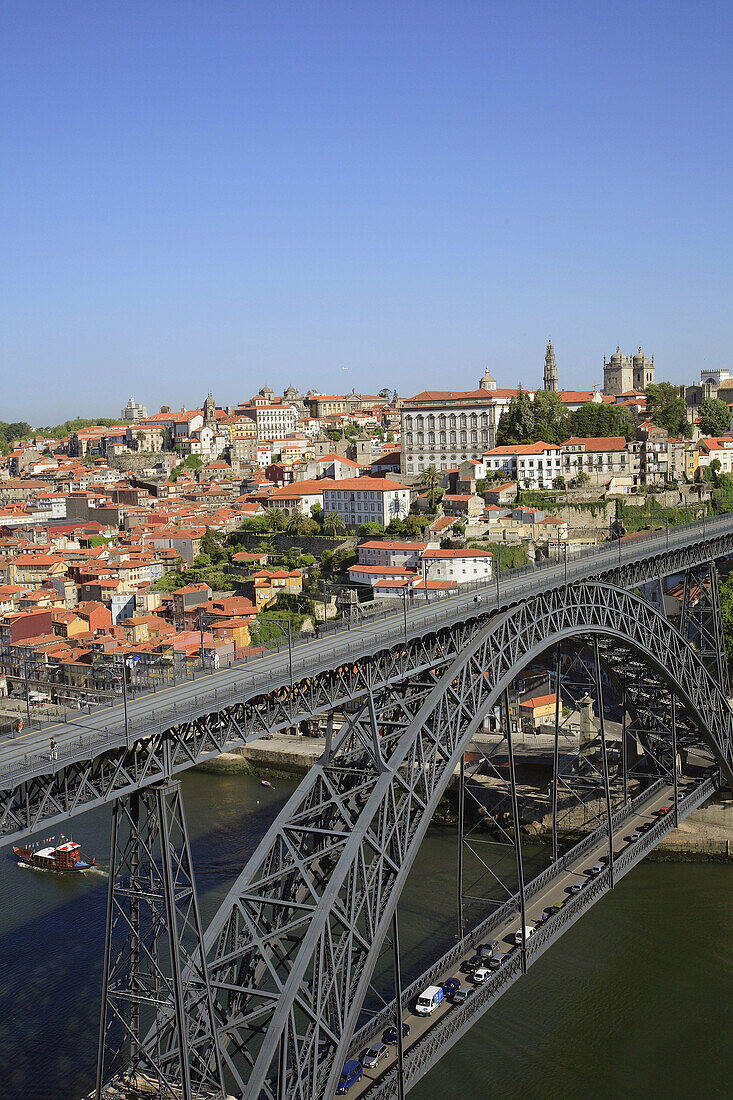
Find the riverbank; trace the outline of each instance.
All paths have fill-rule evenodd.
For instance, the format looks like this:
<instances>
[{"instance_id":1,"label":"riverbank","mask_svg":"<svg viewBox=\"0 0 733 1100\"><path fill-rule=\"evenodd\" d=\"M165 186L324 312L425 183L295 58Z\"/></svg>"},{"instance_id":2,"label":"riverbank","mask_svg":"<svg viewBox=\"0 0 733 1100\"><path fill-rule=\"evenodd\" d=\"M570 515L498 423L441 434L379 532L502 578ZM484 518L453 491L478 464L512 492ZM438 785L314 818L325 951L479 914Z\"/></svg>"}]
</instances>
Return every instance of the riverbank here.
<instances>
[{"instance_id":1,"label":"riverbank","mask_svg":"<svg viewBox=\"0 0 733 1100\"><path fill-rule=\"evenodd\" d=\"M275 735L248 743L234 753L226 753L200 766L197 770L213 774L249 774L262 778L298 778L304 776L319 759L325 750L325 739L287 735ZM733 798L727 793L720 795L695 811L675 830L656 846L649 858L662 861L710 861L733 862ZM539 829L531 834L535 840L546 841L546 829Z\"/></svg>"}]
</instances>

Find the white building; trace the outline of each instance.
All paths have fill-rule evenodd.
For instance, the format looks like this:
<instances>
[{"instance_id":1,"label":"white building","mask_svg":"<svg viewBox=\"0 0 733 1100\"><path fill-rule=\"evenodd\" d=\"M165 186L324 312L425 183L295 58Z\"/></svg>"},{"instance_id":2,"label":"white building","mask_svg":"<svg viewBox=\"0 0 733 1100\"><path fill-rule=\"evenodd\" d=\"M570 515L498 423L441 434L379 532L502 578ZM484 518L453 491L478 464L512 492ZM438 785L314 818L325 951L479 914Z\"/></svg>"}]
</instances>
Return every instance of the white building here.
<instances>
[{"instance_id":1,"label":"white building","mask_svg":"<svg viewBox=\"0 0 733 1100\"><path fill-rule=\"evenodd\" d=\"M482 454L494 445L499 419L509 407L510 399L518 394L517 389L497 389L493 378L486 372L477 390L467 391L424 391L404 401L401 411L401 471L406 474L419 474L429 465L441 470L451 469L470 458L480 459ZM527 391L529 398L534 400L534 392Z\"/></svg>"},{"instance_id":2,"label":"white building","mask_svg":"<svg viewBox=\"0 0 733 1100\"><path fill-rule=\"evenodd\" d=\"M272 403L255 407L257 435L258 440L276 440L283 439L289 434L295 432L298 422L298 413L293 405L282 403Z\"/></svg>"},{"instance_id":3,"label":"white building","mask_svg":"<svg viewBox=\"0 0 733 1100\"><path fill-rule=\"evenodd\" d=\"M554 478L562 474L561 446L541 442L519 445L506 445L494 448L483 455L487 474L499 473L517 482L521 488L538 489L550 489Z\"/></svg>"},{"instance_id":4,"label":"white building","mask_svg":"<svg viewBox=\"0 0 733 1100\"><path fill-rule=\"evenodd\" d=\"M492 566L493 556L491 552L479 549L465 548L461 549L430 549L425 551L422 558L427 582L436 581L453 582L459 585L479 581L490 580L492 575Z\"/></svg>"},{"instance_id":5,"label":"white building","mask_svg":"<svg viewBox=\"0 0 733 1100\"><path fill-rule=\"evenodd\" d=\"M309 480L295 481L274 490L270 495L267 502L268 508L277 508L287 511L296 511L310 517L312 506L317 505L323 507L324 487L335 483L328 480L309 479Z\"/></svg>"},{"instance_id":6,"label":"white building","mask_svg":"<svg viewBox=\"0 0 733 1100\"><path fill-rule=\"evenodd\" d=\"M438 549L438 542L424 542L390 541L376 539L366 541L357 546L358 561L359 565L376 566L390 566L418 568L423 554L427 549Z\"/></svg>"},{"instance_id":7,"label":"white building","mask_svg":"<svg viewBox=\"0 0 733 1100\"><path fill-rule=\"evenodd\" d=\"M730 474L733 470L733 438L725 437L704 437L699 440L699 467L709 466L712 461L717 458L721 465L721 473Z\"/></svg>"},{"instance_id":8,"label":"white building","mask_svg":"<svg viewBox=\"0 0 733 1100\"><path fill-rule=\"evenodd\" d=\"M386 526L392 519L402 518L408 514L410 506L410 489L404 485L382 478L374 478L366 476L345 479L329 484L323 491L323 512L335 512L343 517L348 527L354 527L367 522L377 522Z\"/></svg>"}]
</instances>

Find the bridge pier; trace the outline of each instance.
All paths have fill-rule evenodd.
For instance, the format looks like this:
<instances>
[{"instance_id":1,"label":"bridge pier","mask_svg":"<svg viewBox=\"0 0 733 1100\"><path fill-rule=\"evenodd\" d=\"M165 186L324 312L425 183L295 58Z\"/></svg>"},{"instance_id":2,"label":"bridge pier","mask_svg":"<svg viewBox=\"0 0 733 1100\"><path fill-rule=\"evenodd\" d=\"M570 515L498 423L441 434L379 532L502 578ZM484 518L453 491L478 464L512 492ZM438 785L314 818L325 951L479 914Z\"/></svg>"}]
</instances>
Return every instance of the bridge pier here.
<instances>
[{"instance_id":1,"label":"bridge pier","mask_svg":"<svg viewBox=\"0 0 733 1100\"><path fill-rule=\"evenodd\" d=\"M188 836L179 781L169 780L140 789L113 803L102 998L97 1067L96 1100L113 1095L150 1095L169 1100L222 1100L225 1096L221 1061L214 1025L214 1014Z\"/></svg>"}]
</instances>

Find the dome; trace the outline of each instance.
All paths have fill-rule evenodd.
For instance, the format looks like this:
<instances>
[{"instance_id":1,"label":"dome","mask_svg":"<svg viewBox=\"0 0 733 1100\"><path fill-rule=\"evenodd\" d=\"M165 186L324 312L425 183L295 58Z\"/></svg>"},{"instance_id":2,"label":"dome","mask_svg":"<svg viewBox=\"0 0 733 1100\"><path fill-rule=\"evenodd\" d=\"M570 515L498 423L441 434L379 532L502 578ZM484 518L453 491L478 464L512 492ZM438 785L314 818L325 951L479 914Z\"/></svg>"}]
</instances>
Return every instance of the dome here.
<instances>
[{"instance_id":1,"label":"dome","mask_svg":"<svg viewBox=\"0 0 733 1100\"><path fill-rule=\"evenodd\" d=\"M642 352L642 349L640 345L637 353L634 355L633 360L634 365L640 367L644 366L650 362L647 356Z\"/></svg>"},{"instance_id":2,"label":"dome","mask_svg":"<svg viewBox=\"0 0 733 1100\"><path fill-rule=\"evenodd\" d=\"M611 363L619 363L622 361L623 357L620 352L620 346L617 345L616 351L612 355L610 358Z\"/></svg>"}]
</instances>

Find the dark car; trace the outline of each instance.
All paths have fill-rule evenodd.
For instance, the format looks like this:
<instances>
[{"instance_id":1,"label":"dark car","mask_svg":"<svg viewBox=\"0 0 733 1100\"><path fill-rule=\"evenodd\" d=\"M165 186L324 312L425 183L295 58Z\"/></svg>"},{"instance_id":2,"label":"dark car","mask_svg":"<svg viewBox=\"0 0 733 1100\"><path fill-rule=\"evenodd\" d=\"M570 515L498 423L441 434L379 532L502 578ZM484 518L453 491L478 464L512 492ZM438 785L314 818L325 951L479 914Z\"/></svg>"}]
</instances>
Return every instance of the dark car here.
<instances>
[{"instance_id":1,"label":"dark car","mask_svg":"<svg viewBox=\"0 0 733 1100\"><path fill-rule=\"evenodd\" d=\"M487 942L479 945L476 949L476 954L481 957L481 959L485 961L493 957L498 946L496 941L487 941Z\"/></svg>"},{"instance_id":2,"label":"dark car","mask_svg":"<svg viewBox=\"0 0 733 1100\"><path fill-rule=\"evenodd\" d=\"M340 1076L336 1091L337 1094L344 1094L348 1092L352 1086L358 1082L363 1077L363 1070L362 1063L357 1060L350 1060L345 1063Z\"/></svg>"},{"instance_id":3,"label":"dark car","mask_svg":"<svg viewBox=\"0 0 733 1100\"><path fill-rule=\"evenodd\" d=\"M478 953L468 959L467 964L467 968L472 971L481 967L484 965L484 960L482 956Z\"/></svg>"},{"instance_id":4,"label":"dark car","mask_svg":"<svg viewBox=\"0 0 733 1100\"><path fill-rule=\"evenodd\" d=\"M472 989L465 989L461 987L453 992L454 993L450 996L450 1000L453 1005L460 1005L464 1003L469 995L472 991Z\"/></svg>"},{"instance_id":5,"label":"dark car","mask_svg":"<svg viewBox=\"0 0 733 1100\"><path fill-rule=\"evenodd\" d=\"M396 1025L392 1025L385 1030L382 1037L383 1043L387 1044L396 1045L398 1041L398 1033ZM410 1028L409 1024L403 1022L402 1029L402 1035L403 1039L408 1036L410 1032Z\"/></svg>"},{"instance_id":6,"label":"dark car","mask_svg":"<svg viewBox=\"0 0 733 1100\"><path fill-rule=\"evenodd\" d=\"M456 978L450 978L442 984L443 992L446 997L450 998L455 991L460 988L460 981Z\"/></svg>"}]
</instances>

